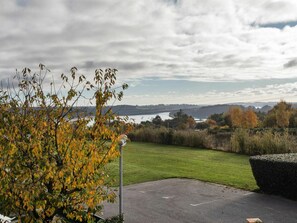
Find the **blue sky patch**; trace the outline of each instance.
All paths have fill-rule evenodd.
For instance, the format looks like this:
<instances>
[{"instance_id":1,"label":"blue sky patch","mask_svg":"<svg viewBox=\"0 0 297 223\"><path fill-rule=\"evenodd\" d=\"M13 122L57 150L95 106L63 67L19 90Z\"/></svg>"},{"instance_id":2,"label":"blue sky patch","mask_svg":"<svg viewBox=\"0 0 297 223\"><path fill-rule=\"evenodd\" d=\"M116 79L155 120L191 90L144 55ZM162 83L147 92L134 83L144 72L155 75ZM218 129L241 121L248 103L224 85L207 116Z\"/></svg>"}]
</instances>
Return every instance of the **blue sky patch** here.
<instances>
[{"instance_id":1,"label":"blue sky patch","mask_svg":"<svg viewBox=\"0 0 297 223\"><path fill-rule=\"evenodd\" d=\"M264 28L272 28L283 29L287 26L291 27L295 27L297 25L297 21L289 21L287 22L283 22L271 23L257 24L253 24L253 26L256 26Z\"/></svg>"}]
</instances>

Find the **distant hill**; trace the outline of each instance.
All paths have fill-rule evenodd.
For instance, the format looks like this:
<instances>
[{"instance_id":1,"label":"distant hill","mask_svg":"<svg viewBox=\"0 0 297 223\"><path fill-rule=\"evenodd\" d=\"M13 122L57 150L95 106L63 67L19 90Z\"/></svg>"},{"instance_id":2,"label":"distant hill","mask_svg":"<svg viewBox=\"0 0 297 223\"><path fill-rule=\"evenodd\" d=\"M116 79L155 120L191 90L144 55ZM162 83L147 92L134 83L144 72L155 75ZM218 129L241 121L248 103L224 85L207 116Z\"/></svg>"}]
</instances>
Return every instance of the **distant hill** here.
<instances>
[{"instance_id":1,"label":"distant hill","mask_svg":"<svg viewBox=\"0 0 297 223\"><path fill-rule=\"evenodd\" d=\"M197 105L183 104L170 104L168 105L161 104L157 105L146 105L142 106L132 105L118 105L110 107L106 107L105 110L106 111L110 108L117 114L120 115L124 116L135 115L144 115L155 114L165 112L170 112L175 113L181 109L183 110L190 109L196 109L202 106ZM76 111L83 112L89 115L95 115L96 109L95 111L95 106L88 106L86 107L75 107Z\"/></svg>"},{"instance_id":2,"label":"distant hill","mask_svg":"<svg viewBox=\"0 0 297 223\"><path fill-rule=\"evenodd\" d=\"M261 108L257 108L253 106L250 106L246 107L242 105L234 104L220 104L222 105L217 105L205 106L198 108L187 109L183 110L183 112L197 119L205 119L209 117L210 115L214 114L218 114L227 112L230 108L231 107L238 106L242 108L244 110L250 108L256 112L262 112L267 113L272 107L268 105L265 106Z\"/></svg>"},{"instance_id":3,"label":"distant hill","mask_svg":"<svg viewBox=\"0 0 297 223\"><path fill-rule=\"evenodd\" d=\"M193 109L201 107L199 105L179 104L172 104L168 105L160 104L158 105L148 105L140 106L124 105L120 105L112 107L112 110L116 113L120 115L138 115L153 114L165 112L176 112L181 109L184 110L189 109Z\"/></svg>"},{"instance_id":4,"label":"distant hill","mask_svg":"<svg viewBox=\"0 0 297 223\"><path fill-rule=\"evenodd\" d=\"M214 114L218 114L227 112L231 106L235 106L233 105L221 104L223 105L216 105L206 106L196 109L187 109L183 110L183 112L197 119L205 119L209 117L210 115ZM244 107L242 106L241 106L242 108Z\"/></svg>"},{"instance_id":5,"label":"distant hill","mask_svg":"<svg viewBox=\"0 0 297 223\"><path fill-rule=\"evenodd\" d=\"M260 108L258 107L260 103L257 104L257 106L253 106L250 102L243 105L241 104L223 104L204 106L199 105L183 104L173 104L167 105L163 104L155 105L146 105L142 106L132 105L117 105L112 107L112 110L119 115L143 115L156 114L164 112L168 112L173 116L178 110L182 109L184 113L192 116L197 119L204 119L208 118L211 114L216 114L227 112L231 106L239 106L243 109L251 108L256 112L260 111L266 113L273 107L269 105L264 105ZM76 108L81 112L84 112L89 115L95 115L95 107L80 107ZM105 111L110 108L111 107L106 107Z\"/></svg>"}]
</instances>

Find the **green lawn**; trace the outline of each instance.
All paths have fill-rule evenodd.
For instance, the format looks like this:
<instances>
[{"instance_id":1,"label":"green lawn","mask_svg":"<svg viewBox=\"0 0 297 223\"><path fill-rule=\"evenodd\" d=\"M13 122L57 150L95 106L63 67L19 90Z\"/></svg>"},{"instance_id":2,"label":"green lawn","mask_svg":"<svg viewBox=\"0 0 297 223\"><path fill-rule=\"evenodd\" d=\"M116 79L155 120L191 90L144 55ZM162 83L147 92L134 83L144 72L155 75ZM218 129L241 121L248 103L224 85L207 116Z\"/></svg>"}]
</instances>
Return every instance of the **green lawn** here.
<instances>
[{"instance_id":1,"label":"green lawn","mask_svg":"<svg viewBox=\"0 0 297 223\"><path fill-rule=\"evenodd\" d=\"M137 143L133 142L124 147L124 185L169 178L185 178L198 179L204 181L222 184L248 190L254 190L258 188L251 171L250 165L248 160L249 156L210 150L189 148L185 147L161 145L148 143ZM117 161L110 164L110 175L118 177L118 161Z\"/></svg>"}]
</instances>

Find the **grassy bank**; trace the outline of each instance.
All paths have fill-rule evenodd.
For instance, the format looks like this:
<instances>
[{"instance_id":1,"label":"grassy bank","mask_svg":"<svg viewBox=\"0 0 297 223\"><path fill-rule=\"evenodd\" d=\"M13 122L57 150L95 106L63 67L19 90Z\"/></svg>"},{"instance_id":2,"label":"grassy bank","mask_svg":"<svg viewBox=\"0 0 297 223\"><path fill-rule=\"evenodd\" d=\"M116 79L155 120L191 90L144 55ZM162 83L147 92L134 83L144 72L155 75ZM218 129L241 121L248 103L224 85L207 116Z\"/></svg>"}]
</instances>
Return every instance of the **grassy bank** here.
<instances>
[{"instance_id":1,"label":"grassy bank","mask_svg":"<svg viewBox=\"0 0 297 223\"><path fill-rule=\"evenodd\" d=\"M137 143L133 142L124 147L124 185L169 178L189 178L226 185L238 188L249 190L257 189L256 183L252 174L248 159L249 157L245 155L241 155L217 151L201 149L194 149L186 147L161 145L148 143ZM110 164L110 175L117 176L118 178L118 163L117 161Z\"/></svg>"}]
</instances>

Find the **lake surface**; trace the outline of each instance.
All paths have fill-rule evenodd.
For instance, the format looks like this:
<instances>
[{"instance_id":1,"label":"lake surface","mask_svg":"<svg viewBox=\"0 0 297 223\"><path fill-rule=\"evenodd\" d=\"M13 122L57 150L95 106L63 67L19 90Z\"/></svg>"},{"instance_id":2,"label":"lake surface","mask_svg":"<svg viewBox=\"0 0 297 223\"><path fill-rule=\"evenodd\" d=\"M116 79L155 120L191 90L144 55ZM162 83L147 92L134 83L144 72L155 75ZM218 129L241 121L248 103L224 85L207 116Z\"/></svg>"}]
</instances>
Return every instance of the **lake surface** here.
<instances>
[{"instance_id":1,"label":"lake surface","mask_svg":"<svg viewBox=\"0 0 297 223\"><path fill-rule=\"evenodd\" d=\"M173 118L169 116L169 112L164 112L160 113L153 114L141 115L131 115L127 116L129 117L129 122L134 122L132 123L140 124L141 122L150 121L158 115L160 116L163 121L168 119L172 119Z\"/></svg>"},{"instance_id":2,"label":"lake surface","mask_svg":"<svg viewBox=\"0 0 297 223\"><path fill-rule=\"evenodd\" d=\"M153 114L139 115L128 115L128 122L134 123L136 124L140 124L142 122L150 121L158 115L160 116L163 121L168 119L172 119L173 118L169 116L169 112L164 112L160 113ZM94 124L94 118L93 116L88 125L91 126ZM123 118L127 116L119 116Z\"/></svg>"}]
</instances>

